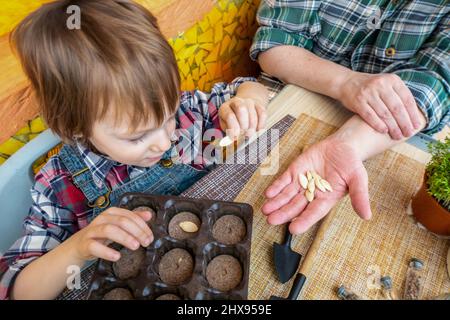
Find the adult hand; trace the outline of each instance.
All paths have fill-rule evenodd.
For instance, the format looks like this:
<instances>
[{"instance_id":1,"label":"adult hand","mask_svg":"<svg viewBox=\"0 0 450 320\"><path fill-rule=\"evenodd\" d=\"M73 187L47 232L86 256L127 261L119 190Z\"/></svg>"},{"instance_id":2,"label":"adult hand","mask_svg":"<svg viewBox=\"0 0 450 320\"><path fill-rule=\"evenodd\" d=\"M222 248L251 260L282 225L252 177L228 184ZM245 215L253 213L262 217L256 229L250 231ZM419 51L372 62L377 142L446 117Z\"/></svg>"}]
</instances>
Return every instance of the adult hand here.
<instances>
[{"instance_id":1,"label":"adult hand","mask_svg":"<svg viewBox=\"0 0 450 320\"><path fill-rule=\"evenodd\" d=\"M368 177L361 158L353 147L336 136L331 136L326 139L310 147L293 161L286 171L271 184L265 192L267 199L262 208L263 213L267 215L267 219L270 224L277 225L291 221L289 229L292 234L299 234L305 232L314 224L326 215L337 202L349 191L353 208L362 219L370 219L372 214L369 203L368 184ZM316 188L314 201L308 203L298 177L300 173L306 174L307 171L314 171L331 184L333 192L322 192Z\"/></svg>"},{"instance_id":2,"label":"adult hand","mask_svg":"<svg viewBox=\"0 0 450 320\"><path fill-rule=\"evenodd\" d=\"M397 140L411 136L420 126L421 114L417 107L414 97L401 78L394 74L370 74L351 71L340 87L338 99L344 106L358 115L375 130L381 133L389 133L392 139Z\"/></svg>"}]
</instances>

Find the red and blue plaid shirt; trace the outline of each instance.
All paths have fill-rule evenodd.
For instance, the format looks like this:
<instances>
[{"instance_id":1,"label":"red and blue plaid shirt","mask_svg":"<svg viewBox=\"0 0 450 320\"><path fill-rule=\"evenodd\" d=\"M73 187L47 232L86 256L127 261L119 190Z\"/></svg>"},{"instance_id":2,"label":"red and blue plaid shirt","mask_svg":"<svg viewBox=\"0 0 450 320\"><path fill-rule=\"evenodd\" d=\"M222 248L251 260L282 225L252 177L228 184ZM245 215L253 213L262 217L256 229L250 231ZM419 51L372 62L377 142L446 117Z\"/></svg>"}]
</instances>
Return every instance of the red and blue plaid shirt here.
<instances>
[{"instance_id":1,"label":"red and blue plaid shirt","mask_svg":"<svg viewBox=\"0 0 450 320\"><path fill-rule=\"evenodd\" d=\"M64 167L60 158L56 155L51 158L35 177L36 181L31 190L32 206L24 222L24 233L0 259L0 299L8 299L9 291L18 273L30 263L54 248L67 239L77 231L87 226L90 213L93 209L87 206L86 198L80 190L73 185L69 171ZM238 78L229 84L223 83L217 83L209 94L197 90L182 92L179 107L176 118L177 129L187 129L191 131L204 132L209 129L220 129L218 114L218 110L221 105L235 95L240 84L247 81L255 81L255 78ZM83 159L93 176L94 181L100 184L105 182L113 189L129 181L145 172L145 168L125 165L114 161L97 154L83 146L77 144ZM195 139L203 138L197 136L192 139L192 148L202 148L202 143L195 143ZM203 166L196 158L196 168Z\"/></svg>"}]
</instances>

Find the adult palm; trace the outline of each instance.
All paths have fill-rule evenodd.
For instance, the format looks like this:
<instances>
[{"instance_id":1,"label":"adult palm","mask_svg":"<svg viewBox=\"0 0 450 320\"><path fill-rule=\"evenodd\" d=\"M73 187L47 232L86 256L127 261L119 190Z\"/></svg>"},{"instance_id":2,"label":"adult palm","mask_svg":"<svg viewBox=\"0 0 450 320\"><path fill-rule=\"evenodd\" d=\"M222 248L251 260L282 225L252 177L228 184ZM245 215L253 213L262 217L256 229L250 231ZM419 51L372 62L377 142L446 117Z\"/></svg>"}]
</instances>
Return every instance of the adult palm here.
<instances>
[{"instance_id":1,"label":"adult palm","mask_svg":"<svg viewBox=\"0 0 450 320\"><path fill-rule=\"evenodd\" d=\"M368 186L368 177L362 161L353 147L333 136L332 136L310 147L293 161L286 171L271 184L265 192L267 199L262 208L263 213L267 215L267 219L270 224L278 225L291 221L290 230L291 234L299 234L304 232L326 215L337 202L349 192L353 208L361 218L368 219L372 216L369 203ZM308 204L298 178L300 172L306 175L307 170L314 171L329 182L333 188L333 192L322 192L316 189L314 200Z\"/></svg>"}]
</instances>

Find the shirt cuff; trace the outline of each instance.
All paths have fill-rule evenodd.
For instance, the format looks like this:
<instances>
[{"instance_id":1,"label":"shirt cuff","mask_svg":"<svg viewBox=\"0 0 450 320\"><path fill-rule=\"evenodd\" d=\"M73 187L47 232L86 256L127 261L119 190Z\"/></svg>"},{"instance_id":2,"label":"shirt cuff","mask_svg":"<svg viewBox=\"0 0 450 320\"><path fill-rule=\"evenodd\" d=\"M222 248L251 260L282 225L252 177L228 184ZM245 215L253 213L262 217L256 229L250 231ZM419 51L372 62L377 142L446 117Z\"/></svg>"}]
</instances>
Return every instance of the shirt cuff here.
<instances>
[{"instance_id":1,"label":"shirt cuff","mask_svg":"<svg viewBox=\"0 0 450 320\"><path fill-rule=\"evenodd\" d=\"M6 300L10 299L11 290L16 279L19 273L28 265L40 256L34 256L28 258L17 260L12 264L6 267L7 268L5 272L2 271L0 275L0 300Z\"/></svg>"},{"instance_id":2,"label":"shirt cuff","mask_svg":"<svg viewBox=\"0 0 450 320\"><path fill-rule=\"evenodd\" d=\"M441 81L424 72L412 70L402 70L394 72L396 74L402 79L411 92L415 99L418 106L426 118L427 123L426 127L422 130L423 133L431 135L442 130L449 120L450 116L450 103L448 97L448 93Z\"/></svg>"},{"instance_id":3,"label":"shirt cuff","mask_svg":"<svg viewBox=\"0 0 450 320\"><path fill-rule=\"evenodd\" d=\"M259 27L254 37L253 43L250 49L250 56L252 60L257 61L258 55L262 52L264 52L271 48L282 45L289 45L304 48L310 51L313 46L313 42L311 38L301 33L295 33L286 31L278 28L268 27Z\"/></svg>"}]
</instances>

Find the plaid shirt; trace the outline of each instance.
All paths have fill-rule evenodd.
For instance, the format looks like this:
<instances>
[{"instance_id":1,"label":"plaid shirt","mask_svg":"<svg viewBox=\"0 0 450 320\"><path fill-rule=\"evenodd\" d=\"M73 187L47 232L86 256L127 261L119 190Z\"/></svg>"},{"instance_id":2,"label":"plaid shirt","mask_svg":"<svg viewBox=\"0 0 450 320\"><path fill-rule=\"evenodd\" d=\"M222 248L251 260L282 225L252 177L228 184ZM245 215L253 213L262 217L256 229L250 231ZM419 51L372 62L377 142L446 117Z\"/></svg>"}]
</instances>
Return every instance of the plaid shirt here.
<instances>
[{"instance_id":1,"label":"plaid shirt","mask_svg":"<svg viewBox=\"0 0 450 320\"><path fill-rule=\"evenodd\" d=\"M24 222L24 233L0 259L0 299L7 299L9 295L9 290L15 278L21 270L34 260L57 246L79 230L87 226L89 217L93 209L87 206L87 202L82 192L71 183L69 171L64 167L60 158L56 155L49 159L47 163L36 176L36 181L31 190L32 206L29 213ZM182 93L180 105L176 118L177 128L182 131L197 132L204 132L209 129L220 128L218 114L218 110L221 105L235 95L240 84L247 81L256 81L252 78L238 78L229 84L221 83L215 85L209 95L197 90ZM123 184L145 172L146 168L124 165L99 155L79 144L77 146L96 183L108 183L113 190ZM194 140L203 139L197 135L191 138L192 149L203 145ZM196 168L203 166L196 163ZM179 154L182 158L182 149Z\"/></svg>"},{"instance_id":2,"label":"plaid shirt","mask_svg":"<svg viewBox=\"0 0 450 320\"><path fill-rule=\"evenodd\" d=\"M252 59L256 60L259 53L280 45L290 45L304 48L321 57L360 72L369 73L395 73L403 80L414 96L418 105L427 117L428 126L424 129L427 133L434 133L450 122L450 0L311 0L262 0L257 17L260 26L255 36L250 52Z\"/></svg>"}]
</instances>

